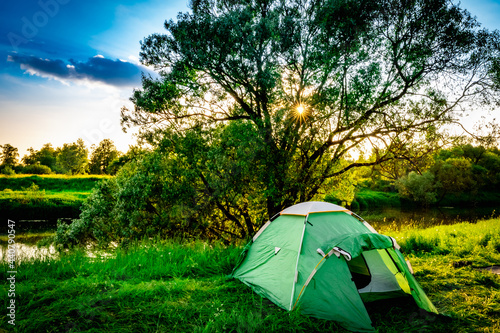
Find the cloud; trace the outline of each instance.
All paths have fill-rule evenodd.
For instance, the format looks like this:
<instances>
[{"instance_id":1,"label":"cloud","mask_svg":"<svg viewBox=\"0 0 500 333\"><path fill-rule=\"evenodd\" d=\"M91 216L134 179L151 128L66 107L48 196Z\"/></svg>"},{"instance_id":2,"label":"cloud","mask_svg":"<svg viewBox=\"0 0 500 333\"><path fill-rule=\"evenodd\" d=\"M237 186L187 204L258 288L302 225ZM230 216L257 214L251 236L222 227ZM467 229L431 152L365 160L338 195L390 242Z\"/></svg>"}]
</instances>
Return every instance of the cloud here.
<instances>
[{"instance_id":1,"label":"cloud","mask_svg":"<svg viewBox=\"0 0 500 333\"><path fill-rule=\"evenodd\" d=\"M149 72L149 70L140 65L131 63L127 61L106 59L101 54L88 59L85 63L71 59L67 62L59 59L45 59L33 56L20 55L15 53L8 56L8 61L19 64L21 68L34 75L66 81L70 81L77 82L82 81L103 83L108 85L120 87L131 86L140 86L141 80L141 72Z\"/></svg>"}]
</instances>

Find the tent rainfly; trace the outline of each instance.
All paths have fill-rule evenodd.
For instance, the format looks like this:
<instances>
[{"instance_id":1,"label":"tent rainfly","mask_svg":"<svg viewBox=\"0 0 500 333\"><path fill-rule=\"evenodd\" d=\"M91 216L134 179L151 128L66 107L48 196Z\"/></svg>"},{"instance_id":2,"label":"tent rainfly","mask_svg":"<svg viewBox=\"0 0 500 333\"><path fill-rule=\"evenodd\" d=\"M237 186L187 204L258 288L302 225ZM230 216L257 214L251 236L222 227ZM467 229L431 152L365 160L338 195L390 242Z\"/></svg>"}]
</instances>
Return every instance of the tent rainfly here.
<instances>
[{"instance_id":1,"label":"tent rainfly","mask_svg":"<svg viewBox=\"0 0 500 333\"><path fill-rule=\"evenodd\" d=\"M413 296L418 306L427 311L437 313L436 309L416 280L393 238L379 234L366 222L352 212L340 206L324 202L304 202L287 208L267 222L255 235L250 243L246 246L231 275L250 287L258 294L286 310L290 311L297 309L303 314L318 318L337 321L348 330L359 332L373 332L374 328L365 307L364 302L409 295Z\"/></svg>"}]
</instances>

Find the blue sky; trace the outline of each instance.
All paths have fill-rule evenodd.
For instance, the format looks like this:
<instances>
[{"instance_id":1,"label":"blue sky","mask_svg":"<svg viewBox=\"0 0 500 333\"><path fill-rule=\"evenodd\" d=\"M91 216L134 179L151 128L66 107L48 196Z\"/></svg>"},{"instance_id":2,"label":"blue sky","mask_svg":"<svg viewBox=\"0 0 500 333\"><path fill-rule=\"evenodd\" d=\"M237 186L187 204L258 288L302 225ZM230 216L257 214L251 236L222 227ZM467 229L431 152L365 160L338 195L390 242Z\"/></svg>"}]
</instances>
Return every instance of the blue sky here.
<instances>
[{"instance_id":1,"label":"blue sky","mask_svg":"<svg viewBox=\"0 0 500 333\"><path fill-rule=\"evenodd\" d=\"M124 153L135 140L130 133L122 133L119 122L121 106L132 107L128 99L134 88L140 88L140 73L148 70L139 64L140 40L154 32L163 32L163 21L177 17L177 12L187 12L188 0L115 1L73 0L0 0L0 144L9 143L18 148L21 157L26 154L26 148L40 149L43 144L50 142L56 147L84 138L88 147L105 138L111 138ZM500 29L500 0L461 0L462 7L468 9L488 29Z\"/></svg>"},{"instance_id":2,"label":"blue sky","mask_svg":"<svg viewBox=\"0 0 500 333\"><path fill-rule=\"evenodd\" d=\"M135 88L140 88L141 71L149 71L139 64L140 40L154 32L163 32L163 22L167 19L175 18L178 12L187 12L187 1L166 1L152 0L148 1L42 0L26 0L16 1L0 0L0 144L9 143L18 148L21 157L26 154L26 148L40 149L43 144L50 142L56 147L83 138L89 147L105 138L111 138L122 152L136 141L131 134L122 133L119 121L121 106L132 106L128 99Z\"/></svg>"}]
</instances>

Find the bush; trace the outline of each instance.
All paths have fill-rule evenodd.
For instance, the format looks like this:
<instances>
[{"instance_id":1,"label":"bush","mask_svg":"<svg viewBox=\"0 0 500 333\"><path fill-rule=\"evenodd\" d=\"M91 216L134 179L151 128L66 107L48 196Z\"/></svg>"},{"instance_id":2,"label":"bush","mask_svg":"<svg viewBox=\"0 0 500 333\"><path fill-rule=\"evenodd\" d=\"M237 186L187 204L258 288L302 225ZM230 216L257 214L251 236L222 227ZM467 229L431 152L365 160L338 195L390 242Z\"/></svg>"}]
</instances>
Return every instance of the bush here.
<instances>
[{"instance_id":1,"label":"bush","mask_svg":"<svg viewBox=\"0 0 500 333\"><path fill-rule=\"evenodd\" d=\"M374 191L365 189L357 193L353 202L351 205L351 210L368 210L384 208L389 207L400 207L400 201L396 193Z\"/></svg>"},{"instance_id":2,"label":"bush","mask_svg":"<svg viewBox=\"0 0 500 333\"><path fill-rule=\"evenodd\" d=\"M32 164L34 165L28 165L23 168L22 173L27 174L51 174L53 173L49 166L37 164Z\"/></svg>"},{"instance_id":3,"label":"bush","mask_svg":"<svg viewBox=\"0 0 500 333\"><path fill-rule=\"evenodd\" d=\"M427 206L437 201L437 197L436 186L434 179L435 179L434 175L430 172L427 171L420 175L415 172L410 172L408 175L401 178L396 182L396 186L398 189L400 197L406 199L419 203L425 206Z\"/></svg>"},{"instance_id":4,"label":"bush","mask_svg":"<svg viewBox=\"0 0 500 333\"><path fill-rule=\"evenodd\" d=\"M7 165L8 166L4 166L0 171L2 174L7 175L14 175L16 174L14 170L9 166Z\"/></svg>"},{"instance_id":5,"label":"bush","mask_svg":"<svg viewBox=\"0 0 500 333\"><path fill-rule=\"evenodd\" d=\"M103 246L111 242L122 243L147 237L159 236L164 237L198 237L201 232L203 218L199 217L197 210L205 207L188 207L185 203L194 200L192 179L188 177L181 177L178 173L180 163L174 159L168 159L158 153L150 153L137 161L133 161L121 168L116 177L107 179L100 183L96 187L83 205L79 219L74 220L70 226L59 225L55 241L59 244L82 244L96 241Z\"/></svg>"}]
</instances>

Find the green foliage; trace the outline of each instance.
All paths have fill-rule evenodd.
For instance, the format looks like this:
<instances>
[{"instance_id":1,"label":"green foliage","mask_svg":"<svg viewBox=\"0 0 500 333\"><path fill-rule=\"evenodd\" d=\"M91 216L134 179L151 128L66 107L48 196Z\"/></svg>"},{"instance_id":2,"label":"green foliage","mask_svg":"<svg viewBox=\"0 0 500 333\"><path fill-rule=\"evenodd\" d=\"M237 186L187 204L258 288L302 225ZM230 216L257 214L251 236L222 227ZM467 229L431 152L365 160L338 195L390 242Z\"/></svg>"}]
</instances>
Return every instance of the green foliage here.
<instances>
[{"instance_id":1,"label":"green foliage","mask_svg":"<svg viewBox=\"0 0 500 333\"><path fill-rule=\"evenodd\" d=\"M370 161L374 161L384 155L391 157L386 161L371 167L371 173L370 178L375 182L371 185L374 190L378 183L383 184L384 180L396 181L402 177L406 176L411 172L424 173L434 162L434 155L441 150L440 143L446 136L431 129L424 139L414 138L414 140L403 142L395 142L392 148L395 152L388 150L376 148L373 149Z\"/></svg>"},{"instance_id":2,"label":"green foliage","mask_svg":"<svg viewBox=\"0 0 500 333\"><path fill-rule=\"evenodd\" d=\"M54 170L57 168L56 165L58 150L54 149L50 143L48 143L43 145L43 147L39 151L35 151L32 147L28 149L29 155L25 155L22 160L27 167L33 165L41 165L46 166L52 170Z\"/></svg>"},{"instance_id":3,"label":"green foliage","mask_svg":"<svg viewBox=\"0 0 500 333\"><path fill-rule=\"evenodd\" d=\"M400 207L401 204L398 195L395 193L374 191L366 189L363 189L356 193L355 198L351 206L353 210L378 210L385 207Z\"/></svg>"},{"instance_id":4,"label":"green foliage","mask_svg":"<svg viewBox=\"0 0 500 333\"><path fill-rule=\"evenodd\" d=\"M17 163L17 159L19 155L18 150L17 148L9 144L4 144L6 145L0 145L0 147L2 150L0 154L0 166L4 167L13 167L18 164Z\"/></svg>"},{"instance_id":5,"label":"green foliage","mask_svg":"<svg viewBox=\"0 0 500 333\"><path fill-rule=\"evenodd\" d=\"M446 193L458 193L466 191L466 190L471 191L477 190L476 182L474 181L472 171L472 165L466 158L449 158L443 161L439 160L432 166L432 171L435 176L442 199Z\"/></svg>"},{"instance_id":6,"label":"green foliage","mask_svg":"<svg viewBox=\"0 0 500 333\"><path fill-rule=\"evenodd\" d=\"M99 182L83 205L81 211L80 218L72 221L70 225L63 223L58 223L56 235L54 239L55 243L64 246L80 244L90 241L97 240L101 243L114 241L119 239L120 226L115 223L114 218L114 202L115 204L114 190L116 183L115 178L112 178Z\"/></svg>"},{"instance_id":7,"label":"green foliage","mask_svg":"<svg viewBox=\"0 0 500 333\"><path fill-rule=\"evenodd\" d=\"M52 174L52 170L48 166L40 164L31 164L33 165L28 165L23 168L22 173L25 174Z\"/></svg>"},{"instance_id":8,"label":"green foliage","mask_svg":"<svg viewBox=\"0 0 500 333\"><path fill-rule=\"evenodd\" d=\"M356 187L358 183L358 176L356 171L352 172L346 172L326 182L324 186L325 190L328 194L324 198L323 200L329 202L337 204L342 206L351 207L351 206L355 200L356 191ZM355 203L354 206L360 206Z\"/></svg>"},{"instance_id":9,"label":"green foliage","mask_svg":"<svg viewBox=\"0 0 500 333\"><path fill-rule=\"evenodd\" d=\"M400 197L419 203L423 205L427 206L437 201L436 184L435 185L434 175L430 172L427 171L420 175L415 172L410 172L408 175L401 178L396 182Z\"/></svg>"},{"instance_id":10,"label":"green foliage","mask_svg":"<svg viewBox=\"0 0 500 333\"><path fill-rule=\"evenodd\" d=\"M177 159L168 159L157 153L144 154L140 159L127 163L118 173L115 178L110 178L98 184L82 207L82 212L79 219L73 221L70 226L62 225L58 226L56 242L63 245L68 240L70 244L83 243L90 241L97 241L102 244L108 244L112 241L120 243L158 235L169 236L191 236L200 234L199 228L204 228L202 219L197 215L197 211L185 206L185 203L202 198L197 198L194 194L193 183L185 166Z\"/></svg>"},{"instance_id":11,"label":"green foliage","mask_svg":"<svg viewBox=\"0 0 500 333\"><path fill-rule=\"evenodd\" d=\"M114 175L118 172L118 170L126 164L141 157L142 155L146 154L150 151L146 149L139 146L129 146L129 150L124 154L119 153L117 158L111 161L107 168L109 174Z\"/></svg>"},{"instance_id":12,"label":"green foliage","mask_svg":"<svg viewBox=\"0 0 500 333\"><path fill-rule=\"evenodd\" d=\"M97 147L93 147L93 149L88 166L89 174L111 174L112 171L117 171L110 168L112 162L119 157L119 152L116 148L112 140L108 139L103 139Z\"/></svg>"},{"instance_id":13,"label":"green foliage","mask_svg":"<svg viewBox=\"0 0 500 333\"><path fill-rule=\"evenodd\" d=\"M89 160L87 159L88 151L82 139L78 139L77 142L70 144L64 144L63 147L55 148L49 143L45 144L38 152L32 148L28 149L29 154L24 156L22 160L25 167L21 171L26 174L49 174L53 172L65 174L84 174L87 170L92 174L115 174L119 168L125 163L117 161L120 155L113 143L110 139L105 139L101 141L97 147L92 146L93 150ZM128 159L133 158L133 152Z\"/></svg>"},{"instance_id":14,"label":"green foliage","mask_svg":"<svg viewBox=\"0 0 500 333\"><path fill-rule=\"evenodd\" d=\"M458 205L470 206L480 204L495 204L495 199L498 195L498 189L500 173L500 151L496 148L487 148L480 146L475 147L469 144L461 144L448 149L441 149L436 152L432 163L420 174L413 171L399 178L395 183L401 198L407 201L426 206L435 204Z\"/></svg>"},{"instance_id":15,"label":"green foliage","mask_svg":"<svg viewBox=\"0 0 500 333\"><path fill-rule=\"evenodd\" d=\"M56 169L61 173L73 175L84 174L88 163L88 151L82 139L78 139L77 142L70 144L64 144L62 148L58 148L57 152L56 165Z\"/></svg>"},{"instance_id":16,"label":"green foliage","mask_svg":"<svg viewBox=\"0 0 500 333\"><path fill-rule=\"evenodd\" d=\"M2 167L0 168L1 174L9 176L15 175L16 173L11 167L7 165L7 166Z\"/></svg>"},{"instance_id":17,"label":"green foliage","mask_svg":"<svg viewBox=\"0 0 500 333\"><path fill-rule=\"evenodd\" d=\"M463 188L470 192L476 192L479 190L493 190L497 189L500 182L500 151L496 148L486 148L482 146L474 146L468 144L464 145L460 145L448 150L441 150L436 158L436 164L430 169L438 175L441 168L445 167L444 174L449 171L456 177L456 184L450 186L458 192L463 192ZM454 167L457 170L449 170Z\"/></svg>"}]
</instances>

